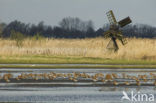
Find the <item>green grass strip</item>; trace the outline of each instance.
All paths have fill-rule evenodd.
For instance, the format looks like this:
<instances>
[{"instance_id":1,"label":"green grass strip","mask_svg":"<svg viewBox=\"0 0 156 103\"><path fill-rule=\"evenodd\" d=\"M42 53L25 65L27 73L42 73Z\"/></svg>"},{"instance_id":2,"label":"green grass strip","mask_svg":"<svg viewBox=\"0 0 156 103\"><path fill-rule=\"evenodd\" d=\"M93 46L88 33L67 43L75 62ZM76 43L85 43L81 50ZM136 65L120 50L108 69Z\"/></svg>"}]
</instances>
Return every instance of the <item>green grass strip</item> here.
<instances>
[{"instance_id":1,"label":"green grass strip","mask_svg":"<svg viewBox=\"0 0 156 103\"><path fill-rule=\"evenodd\" d=\"M135 69L140 68L145 69L143 68L147 69L145 68L149 69L153 68L156 69L156 65L56 65L58 66L54 65L0 65L0 68L39 68L37 69L43 68L41 69L45 68L49 68L53 69L58 68L65 68L63 69L67 68L67 69L71 68L75 69L73 68L83 68L81 69L85 68L84 69L90 68L88 69L95 68L106 68L110 69L108 68L112 69L110 68L125 69L129 69L127 68Z\"/></svg>"},{"instance_id":2,"label":"green grass strip","mask_svg":"<svg viewBox=\"0 0 156 103\"><path fill-rule=\"evenodd\" d=\"M85 63L90 64L132 64L136 65L134 64L147 65L154 65L156 64L156 60L143 60L137 59L133 60L121 59L111 59L101 58L85 57L77 57L73 56L69 57L61 56L45 56L39 55L41 56L10 56L12 57L8 56L1 56L0 59L0 64L29 64L63 64L61 63L66 64L75 64L73 63L80 64L87 64Z\"/></svg>"}]
</instances>

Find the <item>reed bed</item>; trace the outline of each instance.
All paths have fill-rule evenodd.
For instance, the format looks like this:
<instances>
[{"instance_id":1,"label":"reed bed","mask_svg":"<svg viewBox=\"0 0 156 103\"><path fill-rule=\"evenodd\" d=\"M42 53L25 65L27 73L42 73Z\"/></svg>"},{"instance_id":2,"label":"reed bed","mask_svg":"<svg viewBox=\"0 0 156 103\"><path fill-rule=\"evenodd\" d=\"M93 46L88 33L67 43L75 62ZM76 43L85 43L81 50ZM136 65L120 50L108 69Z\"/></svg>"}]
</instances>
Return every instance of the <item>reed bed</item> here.
<instances>
[{"instance_id":1,"label":"reed bed","mask_svg":"<svg viewBox=\"0 0 156 103\"><path fill-rule=\"evenodd\" d=\"M44 38L39 40L35 40L31 38L27 38L22 41L22 46L20 47L17 46L15 40L5 39L1 39L0 42L0 55L1 57L10 56L32 56L37 55L56 56L72 56L91 57L109 58L112 59L136 59L155 60L156 60L156 39L151 39L131 38L127 38L128 44L127 44L124 46L122 45L120 41L117 41L119 45L119 49L118 52L115 53L110 51L106 49L106 45L107 45L110 39L98 38L75 39L47 39Z\"/></svg>"}]
</instances>

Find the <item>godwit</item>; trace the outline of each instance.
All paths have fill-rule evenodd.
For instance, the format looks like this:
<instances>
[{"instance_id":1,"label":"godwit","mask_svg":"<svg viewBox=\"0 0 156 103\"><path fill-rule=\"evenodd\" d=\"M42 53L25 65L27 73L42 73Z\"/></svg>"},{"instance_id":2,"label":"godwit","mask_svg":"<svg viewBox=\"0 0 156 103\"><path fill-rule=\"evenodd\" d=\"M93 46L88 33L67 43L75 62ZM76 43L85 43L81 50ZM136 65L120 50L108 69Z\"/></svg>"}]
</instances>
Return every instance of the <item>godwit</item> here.
<instances>
[{"instance_id":1,"label":"godwit","mask_svg":"<svg viewBox=\"0 0 156 103\"><path fill-rule=\"evenodd\" d=\"M113 81L114 86L115 85L118 85L119 83L115 81Z\"/></svg>"},{"instance_id":2,"label":"godwit","mask_svg":"<svg viewBox=\"0 0 156 103\"><path fill-rule=\"evenodd\" d=\"M130 83L126 81L124 84L126 85L130 85Z\"/></svg>"},{"instance_id":3,"label":"godwit","mask_svg":"<svg viewBox=\"0 0 156 103\"><path fill-rule=\"evenodd\" d=\"M136 83L139 87L141 85L140 81L136 81Z\"/></svg>"},{"instance_id":4,"label":"godwit","mask_svg":"<svg viewBox=\"0 0 156 103\"><path fill-rule=\"evenodd\" d=\"M118 75L114 73L112 73L113 78L118 78Z\"/></svg>"},{"instance_id":5,"label":"godwit","mask_svg":"<svg viewBox=\"0 0 156 103\"><path fill-rule=\"evenodd\" d=\"M155 79L154 84L156 87L156 81Z\"/></svg>"},{"instance_id":6,"label":"godwit","mask_svg":"<svg viewBox=\"0 0 156 103\"><path fill-rule=\"evenodd\" d=\"M112 75L110 74L106 74L105 79L107 81L112 81Z\"/></svg>"}]
</instances>

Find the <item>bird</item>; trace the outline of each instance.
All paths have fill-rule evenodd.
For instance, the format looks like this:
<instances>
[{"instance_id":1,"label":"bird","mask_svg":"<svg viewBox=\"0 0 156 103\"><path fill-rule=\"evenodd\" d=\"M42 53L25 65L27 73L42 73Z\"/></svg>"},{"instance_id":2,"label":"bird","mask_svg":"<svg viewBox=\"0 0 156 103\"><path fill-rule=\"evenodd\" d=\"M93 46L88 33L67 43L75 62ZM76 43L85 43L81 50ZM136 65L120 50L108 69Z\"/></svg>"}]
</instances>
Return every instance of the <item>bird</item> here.
<instances>
[{"instance_id":1,"label":"bird","mask_svg":"<svg viewBox=\"0 0 156 103\"><path fill-rule=\"evenodd\" d=\"M103 79L100 81L105 82L105 80Z\"/></svg>"},{"instance_id":2,"label":"bird","mask_svg":"<svg viewBox=\"0 0 156 103\"><path fill-rule=\"evenodd\" d=\"M69 77L69 80L73 80L73 78L71 77Z\"/></svg>"},{"instance_id":3,"label":"bird","mask_svg":"<svg viewBox=\"0 0 156 103\"><path fill-rule=\"evenodd\" d=\"M16 80L20 80L17 76L16 79Z\"/></svg>"},{"instance_id":4,"label":"bird","mask_svg":"<svg viewBox=\"0 0 156 103\"><path fill-rule=\"evenodd\" d=\"M122 73L122 77L125 78L126 78L126 74L124 73Z\"/></svg>"},{"instance_id":5,"label":"bird","mask_svg":"<svg viewBox=\"0 0 156 103\"><path fill-rule=\"evenodd\" d=\"M63 78L66 78L67 76L67 74L65 74L64 73Z\"/></svg>"},{"instance_id":6,"label":"bird","mask_svg":"<svg viewBox=\"0 0 156 103\"><path fill-rule=\"evenodd\" d=\"M97 73L97 77L99 77L103 78L104 76L105 75L101 73Z\"/></svg>"},{"instance_id":7,"label":"bird","mask_svg":"<svg viewBox=\"0 0 156 103\"><path fill-rule=\"evenodd\" d=\"M2 76L0 74L0 79L2 79Z\"/></svg>"},{"instance_id":8,"label":"bird","mask_svg":"<svg viewBox=\"0 0 156 103\"><path fill-rule=\"evenodd\" d=\"M119 83L115 81L112 83L117 86Z\"/></svg>"},{"instance_id":9,"label":"bird","mask_svg":"<svg viewBox=\"0 0 156 103\"><path fill-rule=\"evenodd\" d=\"M116 73L112 73L113 78L118 78L118 75Z\"/></svg>"},{"instance_id":10,"label":"bird","mask_svg":"<svg viewBox=\"0 0 156 103\"><path fill-rule=\"evenodd\" d=\"M154 76L154 74L152 73L149 74L152 76Z\"/></svg>"},{"instance_id":11,"label":"bird","mask_svg":"<svg viewBox=\"0 0 156 103\"><path fill-rule=\"evenodd\" d=\"M105 78L107 81L111 81L113 79L111 75L112 74L106 74Z\"/></svg>"},{"instance_id":12,"label":"bird","mask_svg":"<svg viewBox=\"0 0 156 103\"><path fill-rule=\"evenodd\" d=\"M67 76L70 77L73 75L70 73L68 73Z\"/></svg>"},{"instance_id":13,"label":"bird","mask_svg":"<svg viewBox=\"0 0 156 103\"><path fill-rule=\"evenodd\" d=\"M156 81L155 79L154 84L156 87Z\"/></svg>"},{"instance_id":14,"label":"bird","mask_svg":"<svg viewBox=\"0 0 156 103\"><path fill-rule=\"evenodd\" d=\"M128 82L123 83L126 85L130 85L130 83Z\"/></svg>"},{"instance_id":15,"label":"bird","mask_svg":"<svg viewBox=\"0 0 156 103\"><path fill-rule=\"evenodd\" d=\"M140 81L136 81L136 83L139 87L141 85Z\"/></svg>"},{"instance_id":16,"label":"bird","mask_svg":"<svg viewBox=\"0 0 156 103\"><path fill-rule=\"evenodd\" d=\"M94 75L93 77L92 75L92 79L95 83L98 79L96 76L97 75Z\"/></svg>"},{"instance_id":17,"label":"bird","mask_svg":"<svg viewBox=\"0 0 156 103\"><path fill-rule=\"evenodd\" d=\"M10 82L10 80L8 79L6 79L6 82Z\"/></svg>"},{"instance_id":18,"label":"bird","mask_svg":"<svg viewBox=\"0 0 156 103\"><path fill-rule=\"evenodd\" d=\"M77 78L73 78L73 81L76 82L78 81Z\"/></svg>"},{"instance_id":19,"label":"bird","mask_svg":"<svg viewBox=\"0 0 156 103\"><path fill-rule=\"evenodd\" d=\"M38 77L33 78L36 80L38 80Z\"/></svg>"}]
</instances>

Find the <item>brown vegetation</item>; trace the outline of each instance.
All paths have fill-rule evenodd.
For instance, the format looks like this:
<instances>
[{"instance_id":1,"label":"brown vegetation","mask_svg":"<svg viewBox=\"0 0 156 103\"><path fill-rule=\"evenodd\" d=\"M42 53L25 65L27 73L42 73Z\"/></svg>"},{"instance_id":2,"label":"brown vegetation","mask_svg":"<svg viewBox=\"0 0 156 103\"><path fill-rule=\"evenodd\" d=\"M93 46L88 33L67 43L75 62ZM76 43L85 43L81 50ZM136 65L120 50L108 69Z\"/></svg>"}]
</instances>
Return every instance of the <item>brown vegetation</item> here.
<instances>
[{"instance_id":1,"label":"brown vegetation","mask_svg":"<svg viewBox=\"0 0 156 103\"><path fill-rule=\"evenodd\" d=\"M18 47L15 40L5 39L1 39L0 42L0 56L27 56L40 55L59 56L72 56L91 57L109 58L112 59L137 59L152 60L156 60L156 39L141 39L131 38L127 39L129 43L124 46L118 41L119 47L120 48L118 52L116 53L106 50L106 46L109 40L109 39L100 38L84 39L44 39L36 40L28 38L23 40L22 47Z\"/></svg>"}]
</instances>

